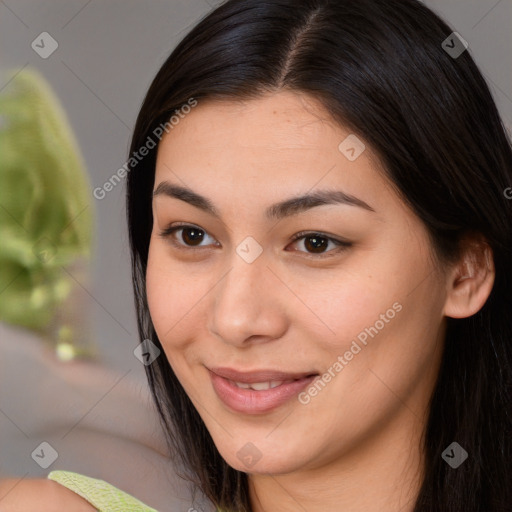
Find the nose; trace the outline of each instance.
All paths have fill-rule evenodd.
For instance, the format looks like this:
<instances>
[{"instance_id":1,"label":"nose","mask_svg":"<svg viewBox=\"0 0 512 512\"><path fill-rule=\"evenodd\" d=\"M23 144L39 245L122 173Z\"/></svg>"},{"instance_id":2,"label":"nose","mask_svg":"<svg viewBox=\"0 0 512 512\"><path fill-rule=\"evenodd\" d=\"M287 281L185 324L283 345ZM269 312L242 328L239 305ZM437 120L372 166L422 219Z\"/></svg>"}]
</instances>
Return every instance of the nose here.
<instances>
[{"instance_id":1,"label":"nose","mask_svg":"<svg viewBox=\"0 0 512 512\"><path fill-rule=\"evenodd\" d=\"M235 254L230 261L231 267L215 288L212 295L213 301L209 317L210 331L226 343L241 347L256 343L264 343L281 337L286 330L288 321L284 305L286 300L291 301L290 293L287 289L268 266L263 254L252 263L248 263Z\"/></svg>"}]
</instances>

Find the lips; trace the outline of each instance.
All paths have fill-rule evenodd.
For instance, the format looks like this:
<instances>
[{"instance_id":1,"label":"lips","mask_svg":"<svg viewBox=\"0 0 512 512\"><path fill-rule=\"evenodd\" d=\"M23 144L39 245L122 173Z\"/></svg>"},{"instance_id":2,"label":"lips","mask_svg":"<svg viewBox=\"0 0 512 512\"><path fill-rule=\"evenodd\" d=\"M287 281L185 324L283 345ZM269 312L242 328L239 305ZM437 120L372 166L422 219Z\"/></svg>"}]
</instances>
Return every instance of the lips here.
<instances>
[{"instance_id":1,"label":"lips","mask_svg":"<svg viewBox=\"0 0 512 512\"><path fill-rule=\"evenodd\" d=\"M211 368L209 372L213 388L221 401L230 409L237 412L248 414L259 414L268 412L282 405L298 394L316 378L319 374L311 372L289 373L271 370L262 370L247 372L242 372L228 368Z\"/></svg>"},{"instance_id":2,"label":"lips","mask_svg":"<svg viewBox=\"0 0 512 512\"><path fill-rule=\"evenodd\" d=\"M212 372L231 381L249 384L254 383L272 381L290 381L302 379L314 375L318 375L318 373L313 371L298 373L292 373L270 370L259 370L247 372L242 372L232 369L224 367L220 367L216 368L209 368L211 372Z\"/></svg>"}]
</instances>

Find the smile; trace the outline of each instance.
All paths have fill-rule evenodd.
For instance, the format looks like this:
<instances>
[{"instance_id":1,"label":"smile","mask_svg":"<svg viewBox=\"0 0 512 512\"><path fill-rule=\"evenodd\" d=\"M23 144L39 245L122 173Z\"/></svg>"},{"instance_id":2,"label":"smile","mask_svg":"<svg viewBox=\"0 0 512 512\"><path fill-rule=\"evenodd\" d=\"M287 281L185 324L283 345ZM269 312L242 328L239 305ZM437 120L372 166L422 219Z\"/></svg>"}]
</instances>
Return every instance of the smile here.
<instances>
[{"instance_id":1,"label":"smile","mask_svg":"<svg viewBox=\"0 0 512 512\"><path fill-rule=\"evenodd\" d=\"M311 373L293 378L289 378L290 374L280 374L288 377L287 379L271 379L267 380L261 377L257 381L259 375L277 374L277 372L260 371L243 374L232 371L223 371L224 374L238 373L239 377L235 380L220 375L209 370L210 377L213 388L219 399L230 409L236 412L248 414L260 414L269 412L283 405L309 385L319 375Z\"/></svg>"}]
</instances>

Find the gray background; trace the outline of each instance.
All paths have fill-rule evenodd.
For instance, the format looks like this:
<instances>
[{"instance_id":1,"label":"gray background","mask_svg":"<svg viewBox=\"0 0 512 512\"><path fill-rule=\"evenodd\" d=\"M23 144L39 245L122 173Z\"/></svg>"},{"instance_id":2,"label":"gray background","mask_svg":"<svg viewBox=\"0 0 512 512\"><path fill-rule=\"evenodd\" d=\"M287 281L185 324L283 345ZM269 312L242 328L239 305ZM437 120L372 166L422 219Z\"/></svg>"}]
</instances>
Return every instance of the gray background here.
<instances>
[{"instance_id":1,"label":"gray background","mask_svg":"<svg viewBox=\"0 0 512 512\"><path fill-rule=\"evenodd\" d=\"M18 69L26 65L37 68L50 82L67 112L83 153L93 188L100 186L126 161L131 131L145 93L153 77L171 50L197 20L219 3L212 0L157 0L147 1L125 0L55 0L46 2L31 0L1 0L0 5L0 70ZM106 363L122 370L137 364L132 354L133 348L138 344L133 304L124 209L124 183L119 185L102 200L93 199L97 213L95 254L89 291L94 299L89 298L92 325ZM490 84L505 121L510 126L512 117L512 0L431 0L423 2L440 14L468 41L470 50ZM59 48L45 61L31 49L31 42L44 30L58 41ZM3 76L0 80L0 89L5 83Z\"/></svg>"}]
</instances>

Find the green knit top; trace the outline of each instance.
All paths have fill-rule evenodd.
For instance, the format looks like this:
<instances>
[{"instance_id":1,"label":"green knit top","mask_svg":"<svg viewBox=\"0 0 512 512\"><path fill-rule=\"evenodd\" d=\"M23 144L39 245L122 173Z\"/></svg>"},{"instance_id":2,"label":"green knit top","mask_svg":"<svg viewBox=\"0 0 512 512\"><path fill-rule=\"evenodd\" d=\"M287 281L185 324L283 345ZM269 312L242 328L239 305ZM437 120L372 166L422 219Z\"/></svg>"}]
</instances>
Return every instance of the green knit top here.
<instances>
[{"instance_id":1,"label":"green knit top","mask_svg":"<svg viewBox=\"0 0 512 512\"><path fill-rule=\"evenodd\" d=\"M75 492L86 500L100 512L158 512L130 495L110 484L102 480L93 478L70 471L56 470L50 472L46 477L57 482Z\"/></svg>"},{"instance_id":2,"label":"green knit top","mask_svg":"<svg viewBox=\"0 0 512 512\"><path fill-rule=\"evenodd\" d=\"M47 476L47 478L55 481L79 495L96 508L98 512L158 512L157 510L146 505L132 496L110 484L103 480L97 479L73 472L61 470L53 470ZM222 512L220 509L216 512Z\"/></svg>"}]
</instances>

